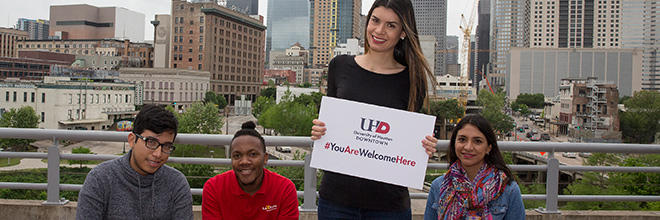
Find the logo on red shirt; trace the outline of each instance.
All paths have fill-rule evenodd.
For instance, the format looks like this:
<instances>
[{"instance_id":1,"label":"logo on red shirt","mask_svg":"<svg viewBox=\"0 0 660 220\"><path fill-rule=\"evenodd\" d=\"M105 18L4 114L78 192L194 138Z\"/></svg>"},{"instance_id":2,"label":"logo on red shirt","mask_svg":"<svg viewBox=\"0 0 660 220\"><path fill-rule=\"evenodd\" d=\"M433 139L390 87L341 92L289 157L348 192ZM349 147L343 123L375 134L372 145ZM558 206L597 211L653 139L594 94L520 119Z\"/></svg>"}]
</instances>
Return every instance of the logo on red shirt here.
<instances>
[{"instance_id":1,"label":"logo on red shirt","mask_svg":"<svg viewBox=\"0 0 660 220\"><path fill-rule=\"evenodd\" d=\"M262 206L262 210L266 211L267 212L273 211L277 209L277 205L267 205L263 207Z\"/></svg>"}]
</instances>

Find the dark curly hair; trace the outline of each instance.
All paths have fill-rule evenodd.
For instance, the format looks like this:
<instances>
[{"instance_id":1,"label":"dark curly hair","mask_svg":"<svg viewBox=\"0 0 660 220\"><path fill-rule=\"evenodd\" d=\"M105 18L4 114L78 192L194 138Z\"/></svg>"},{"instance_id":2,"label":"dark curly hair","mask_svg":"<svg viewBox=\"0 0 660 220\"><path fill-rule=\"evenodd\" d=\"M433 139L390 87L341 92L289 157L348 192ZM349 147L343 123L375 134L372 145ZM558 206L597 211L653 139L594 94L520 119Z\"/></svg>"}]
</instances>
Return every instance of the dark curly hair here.
<instances>
[{"instance_id":1,"label":"dark curly hair","mask_svg":"<svg viewBox=\"0 0 660 220\"><path fill-rule=\"evenodd\" d=\"M238 137L246 135L252 136L257 138L261 141L263 151L266 152L265 144L265 140L264 139L260 134L260 133L256 131L256 126L255 122L251 121L246 122L242 124L242 129L236 132L230 144L230 149L231 147L231 143Z\"/></svg>"}]
</instances>

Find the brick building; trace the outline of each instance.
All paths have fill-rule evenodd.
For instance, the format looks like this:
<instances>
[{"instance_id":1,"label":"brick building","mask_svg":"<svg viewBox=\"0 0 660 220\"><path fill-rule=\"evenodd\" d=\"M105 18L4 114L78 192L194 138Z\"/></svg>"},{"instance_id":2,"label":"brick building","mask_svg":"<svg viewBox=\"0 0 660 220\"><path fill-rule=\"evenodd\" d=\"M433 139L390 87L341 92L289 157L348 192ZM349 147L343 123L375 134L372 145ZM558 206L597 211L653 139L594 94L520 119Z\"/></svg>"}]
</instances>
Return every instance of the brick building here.
<instances>
[{"instance_id":1,"label":"brick building","mask_svg":"<svg viewBox=\"0 0 660 220\"><path fill-rule=\"evenodd\" d=\"M29 38L28 37L27 31L23 31L14 29L4 28L0 27L0 57L15 57L17 54L15 50L17 41Z\"/></svg>"},{"instance_id":2,"label":"brick building","mask_svg":"<svg viewBox=\"0 0 660 220\"><path fill-rule=\"evenodd\" d=\"M596 81L595 78L567 78L562 80L559 88L561 101L561 108L559 116L559 121L568 124L567 132L576 138L581 135L587 138L599 138L598 131L620 131L620 124L617 106L618 105L619 93L616 84L609 82ZM593 133L595 131L595 137Z\"/></svg>"},{"instance_id":3,"label":"brick building","mask_svg":"<svg viewBox=\"0 0 660 220\"><path fill-rule=\"evenodd\" d=\"M260 93L260 87L262 83L263 67L265 60L265 32L266 28L263 24L263 17L258 15L258 19L223 7L213 1L193 3L182 0L172 0L172 6L173 28L171 40L172 68L200 70L210 71L211 75L211 85L210 90L225 97L229 105L233 105L235 100L244 95L250 100L255 100Z\"/></svg>"}]
</instances>

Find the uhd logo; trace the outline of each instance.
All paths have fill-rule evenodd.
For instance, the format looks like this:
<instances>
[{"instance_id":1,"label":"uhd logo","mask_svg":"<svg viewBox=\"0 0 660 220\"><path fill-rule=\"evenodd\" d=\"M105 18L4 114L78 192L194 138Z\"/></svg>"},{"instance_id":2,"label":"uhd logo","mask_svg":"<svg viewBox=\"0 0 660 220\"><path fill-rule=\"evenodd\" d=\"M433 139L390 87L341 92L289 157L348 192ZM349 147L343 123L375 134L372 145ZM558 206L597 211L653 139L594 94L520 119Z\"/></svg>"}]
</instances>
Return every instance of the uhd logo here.
<instances>
[{"instance_id":1,"label":"uhd logo","mask_svg":"<svg viewBox=\"0 0 660 220\"><path fill-rule=\"evenodd\" d=\"M390 129L390 125L388 123L381 121L379 121L372 119L361 118L361 129L365 131L375 132L377 133L386 134L388 133Z\"/></svg>"}]
</instances>

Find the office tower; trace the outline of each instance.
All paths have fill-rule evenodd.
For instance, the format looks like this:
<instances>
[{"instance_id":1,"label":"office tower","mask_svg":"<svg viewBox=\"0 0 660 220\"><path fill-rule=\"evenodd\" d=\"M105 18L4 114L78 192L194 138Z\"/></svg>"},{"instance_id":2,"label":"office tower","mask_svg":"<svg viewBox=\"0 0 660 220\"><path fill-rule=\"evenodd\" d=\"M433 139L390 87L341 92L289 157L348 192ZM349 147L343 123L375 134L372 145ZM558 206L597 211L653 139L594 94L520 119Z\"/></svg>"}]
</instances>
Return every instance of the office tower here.
<instances>
[{"instance_id":1,"label":"office tower","mask_svg":"<svg viewBox=\"0 0 660 220\"><path fill-rule=\"evenodd\" d=\"M122 40L127 39L136 42L140 42L144 41L145 25L145 15L125 8L117 7L97 7L85 4L80 4L76 5L50 5L50 21L49 36L53 36L57 39L102 39L109 38Z\"/></svg>"},{"instance_id":2,"label":"office tower","mask_svg":"<svg viewBox=\"0 0 660 220\"><path fill-rule=\"evenodd\" d=\"M492 70L488 76L492 87L500 87L504 86L507 75L507 54L510 49L516 47L529 47L529 11L530 4L529 0L517 0L513 1L507 0L493 0L491 3L491 32L490 61Z\"/></svg>"},{"instance_id":3,"label":"office tower","mask_svg":"<svg viewBox=\"0 0 660 220\"><path fill-rule=\"evenodd\" d=\"M28 39L33 40L43 40L48 39L49 29L49 21L42 19L33 20L24 18L18 18L16 29L20 30L27 31L28 35Z\"/></svg>"},{"instance_id":4,"label":"office tower","mask_svg":"<svg viewBox=\"0 0 660 220\"><path fill-rule=\"evenodd\" d=\"M226 7L235 10L239 11L248 15L258 15L259 1L257 0L227 0L226 3Z\"/></svg>"},{"instance_id":5,"label":"office tower","mask_svg":"<svg viewBox=\"0 0 660 220\"><path fill-rule=\"evenodd\" d=\"M473 80L473 84L478 89L481 80L483 76L475 73L478 69L482 74L486 74L490 72L488 68L489 61L490 39L490 12L491 0L480 0L478 7L478 24L476 28L476 41L474 49L476 50L475 62L471 63L474 67L470 67L476 70L471 72L471 79Z\"/></svg>"},{"instance_id":6,"label":"office tower","mask_svg":"<svg viewBox=\"0 0 660 220\"><path fill-rule=\"evenodd\" d=\"M183 0L172 0L172 15L173 19L171 43L172 53L172 68L200 70L210 71L211 75L210 88L199 88L205 91L211 91L224 96L230 105L234 105L235 101L245 94L249 100L255 100L260 93L261 80L264 61L265 33L266 28L263 24L263 18L257 19L219 5L215 1L194 3Z\"/></svg>"},{"instance_id":7,"label":"office tower","mask_svg":"<svg viewBox=\"0 0 660 220\"><path fill-rule=\"evenodd\" d=\"M616 48L621 48L621 1L605 0L550 1L544 0L532 0L531 4L530 25L530 47L543 48L601 48L605 49Z\"/></svg>"},{"instance_id":8,"label":"office tower","mask_svg":"<svg viewBox=\"0 0 660 220\"><path fill-rule=\"evenodd\" d=\"M266 45L266 60L271 60L270 55L270 51L282 51L299 42L302 47L309 48L310 31L309 27L310 23L310 16L309 1L305 0L280 0L276 2L275 0L269 0L267 16Z\"/></svg>"},{"instance_id":9,"label":"office tower","mask_svg":"<svg viewBox=\"0 0 660 220\"><path fill-rule=\"evenodd\" d=\"M437 41L435 51L435 68L434 73L436 76L445 75L445 53L440 53L446 49L446 43L447 13L447 0L417 0L412 1L416 19L417 28L419 35L434 35ZM459 18L450 18L453 19L461 19Z\"/></svg>"},{"instance_id":10,"label":"office tower","mask_svg":"<svg viewBox=\"0 0 660 220\"><path fill-rule=\"evenodd\" d=\"M458 36L446 36L446 48L447 52L445 58L445 64L458 64L458 55L459 45Z\"/></svg>"},{"instance_id":11,"label":"office tower","mask_svg":"<svg viewBox=\"0 0 660 220\"><path fill-rule=\"evenodd\" d=\"M362 38L363 33L358 33L360 21L361 1L343 0L310 0L310 15L309 30L312 30L309 34L309 45L311 65L327 65L333 56L333 48L340 43L345 43L348 38Z\"/></svg>"},{"instance_id":12,"label":"office tower","mask_svg":"<svg viewBox=\"0 0 660 220\"><path fill-rule=\"evenodd\" d=\"M642 89L647 90L652 90L656 91L660 90L660 56L658 53L660 49L660 29L656 28L660 26L660 11L657 9L660 8L660 0L628 0L622 2L621 41L623 48L634 48L642 51Z\"/></svg>"}]
</instances>

